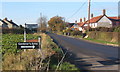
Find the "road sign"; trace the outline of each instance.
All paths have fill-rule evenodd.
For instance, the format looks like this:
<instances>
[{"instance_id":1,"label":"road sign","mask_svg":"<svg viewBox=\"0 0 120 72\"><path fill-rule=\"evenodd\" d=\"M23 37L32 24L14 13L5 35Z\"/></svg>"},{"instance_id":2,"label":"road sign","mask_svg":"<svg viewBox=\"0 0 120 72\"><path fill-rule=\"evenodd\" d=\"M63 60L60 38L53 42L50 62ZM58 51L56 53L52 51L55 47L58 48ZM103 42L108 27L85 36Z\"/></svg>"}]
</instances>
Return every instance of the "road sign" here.
<instances>
[{"instance_id":1,"label":"road sign","mask_svg":"<svg viewBox=\"0 0 120 72\"><path fill-rule=\"evenodd\" d=\"M17 48L20 49L39 49L39 42L18 42L17 44Z\"/></svg>"}]
</instances>

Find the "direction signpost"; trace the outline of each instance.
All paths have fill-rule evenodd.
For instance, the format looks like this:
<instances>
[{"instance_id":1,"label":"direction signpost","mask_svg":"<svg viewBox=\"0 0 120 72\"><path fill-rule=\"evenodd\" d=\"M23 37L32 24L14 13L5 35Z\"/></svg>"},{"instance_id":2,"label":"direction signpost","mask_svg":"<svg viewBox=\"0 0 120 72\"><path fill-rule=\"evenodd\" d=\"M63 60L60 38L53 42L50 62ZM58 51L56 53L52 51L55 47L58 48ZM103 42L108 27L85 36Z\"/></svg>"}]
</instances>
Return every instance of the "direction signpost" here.
<instances>
[{"instance_id":1,"label":"direction signpost","mask_svg":"<svg viewBox=\"0 0 120 72\"><path fill-rule=\"evenodd\" d=\"M18 42L17 44L17 48L20 49L39 49L40 45L39 46L39 42Z\"/></svg>"}]
</instances>

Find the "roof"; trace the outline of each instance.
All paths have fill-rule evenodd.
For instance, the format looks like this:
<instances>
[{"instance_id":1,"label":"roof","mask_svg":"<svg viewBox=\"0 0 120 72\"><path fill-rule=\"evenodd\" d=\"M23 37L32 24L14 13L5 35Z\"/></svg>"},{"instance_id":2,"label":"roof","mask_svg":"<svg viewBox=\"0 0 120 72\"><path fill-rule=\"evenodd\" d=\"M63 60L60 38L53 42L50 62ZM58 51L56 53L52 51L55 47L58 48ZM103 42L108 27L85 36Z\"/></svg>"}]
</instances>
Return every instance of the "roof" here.
<instances>
[{"instance_id":1,"label":"roof","mask_svg":"<svg viewBox=\"0 0 120 72\"><path fill-rule=\"evenodd\" d=\"M7 23L0 19L0 21L7 25Z\"/></svg>"},{"instance_id":2,"label":"roof","mask_svg":"<svg viewBox=\"0 0 120 72\"><path fill-rule=\"evenodd\" d=\"M84 22L81 22L77 23L73 23L76 24L80 27L84 24ZM74 27L74 24L70 29L74 28L75 30L79 30L79 29Z\"/></svg>"},{"instance_id":3,"label":"roof","mask_svg":"<svg viewBox=\"0 0 120 72\"><path fill-rule=\"evenodd\" d=\"M7 21L10 23L16 26L18 26L18 25L11 21Z\"/></svg>"},{"instance_id":4,"label":"roof","mask_svg":"<svg viewBox=\"0 0 120 72\"><path fill-rule=\"evenodd\" d=\"M91 19L86 21L85 23L89 23L87 22L90 21L90 23L95 23L99 21L104 15L99 15L101 16L94 17Z\"/></svg>"},{"instance_id":5,"label":"roof","mask_svg":"<svg viewBox=\"0 0 120 72\"><path fill-rule=\"evenodd\" d=\"M68 28L69 27L72 27L75 23L67 23Z\"/></svg>"},{"instance_id":6,"label":"roof","mask_svg":"<svg viewBox=\"0 0 120 72\"><path fill-rule=\"evenodd\" d=\"M107 17L111 19L117 19L115 20L120 19L120 17Z\"/></svg>"},{"instance_id":7,"label":"roof","mask_svg":"<svg viewBox=\"0 0 120 72\"><path fill-rule=\"evenodd\" d=\"M18 25L13 22L13 21L10 21L5 19L1 21L4 21L6 23L5 21L9 22L10 24L12 24L16 26L19 27ZM4 21L5 20L5 21Z\"/></svg>"},{"instance_id":8,"label":"roof","mask_svg":"<svg viewBox=\"0 0 120 72\"><path fill-rule=\"evenodd\" d=\"M79 26L81 26L85 23L84 22L81 22L77 23Z\"/></svg>"},{"instance_id":9,"label":"roof","mask_svg":"<svg viewBox=\"0 0 120 72\"><path fill-rule=\"evenodd\" d=\"M120 17L108 17L110 20L115 21L120 21Z\"/></svg>"},{"instance_id":10,"label":"roof","mask_svg":"<svg viewBox=\"0 0 120 72\"><path fill-rule=\"evenodd\" d=\"M35 29L33 28L38 28L38 24L26 24L26 28Z\"/></svg>"}]
</instances>

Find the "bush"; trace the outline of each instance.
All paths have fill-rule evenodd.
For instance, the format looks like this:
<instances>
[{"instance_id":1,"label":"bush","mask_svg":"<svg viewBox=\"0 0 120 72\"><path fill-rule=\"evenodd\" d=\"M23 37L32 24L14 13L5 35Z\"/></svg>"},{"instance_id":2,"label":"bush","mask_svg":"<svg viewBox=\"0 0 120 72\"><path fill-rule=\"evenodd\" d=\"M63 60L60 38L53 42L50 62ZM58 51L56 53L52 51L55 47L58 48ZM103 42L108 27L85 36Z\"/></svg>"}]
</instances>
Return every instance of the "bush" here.
<instances>
[{"instance_id":1,"label":"bush","mask_svg":"<svg viewBox=\"0 0 120 72\"><path fill-rule=\"evenodd\" d=\"M115 27L110 28L104 27L100 27L96 28L90 28L89 31L95 31L108 32L113 32L115 29Z\"/></svg>"},{"instance_id":2,"label":"bush","mask_svg":"<svg viewBox=\"0 0 120 72\"><path fill-rule=\"evenodd\" d=\"M6 29L2 29L2 33L5 34L10 33L19 34L23 34L24 33L24 29L22 28L15 28L11 29L5 28Z\"/></svg>"},{"instance_id":3,"label":"bush","mask_svg":"<svg viewBox=\"0 0 120 72\"><path fill-rule=\"evenodd\" d=\"M114 32L120 32L120 26L116 26L118 27L115 27Z\"/></svg>"},{"instance_id":4,"label":"bush","mask_svg":"<svg viewBox=\"0 0 120 72\"><path fill-rule=\"evenodd\" d=\"M3 30L2 28L2 33L5 34L9 33L16 34L23 34L24 32L24 28L14 28L10 29L8 28L4 28ZM32 30L26 29L26 33L30 33L37 32L37 30L35 29Z\"/></svg>"},{"instance_id":5,"label":"bush","mask_svg":"<svg viewBox=\"0 0 120 72\"><path fill-rule=\"evenodd\" d=\"M80 31L72 31L71 34L71 35L75 36L73 35L82 35L82 32Z\"/></svg>"},{"instance_id":6,"label":"bush","mask_svg":"<svg viewBox=\"0 0 120 72\"><path fill-rule=\"evenodd\" d=\"M59 68L59 70L77 70L79 69L75 67L75 65L69 63L69 62L65 62L61 64Z\"/></svg>"}]
</instances>

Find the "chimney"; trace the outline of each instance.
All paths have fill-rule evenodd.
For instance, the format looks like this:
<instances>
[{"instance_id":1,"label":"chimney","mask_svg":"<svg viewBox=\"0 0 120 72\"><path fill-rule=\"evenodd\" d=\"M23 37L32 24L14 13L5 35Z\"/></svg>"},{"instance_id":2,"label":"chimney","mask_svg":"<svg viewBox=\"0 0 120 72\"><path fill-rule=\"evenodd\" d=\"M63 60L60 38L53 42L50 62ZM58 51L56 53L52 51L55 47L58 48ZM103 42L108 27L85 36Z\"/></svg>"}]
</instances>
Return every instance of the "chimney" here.
<instances>
[{"instance_id":1,"label":"chimney","mask_svg":"<svg viewBox=\"0 0 120 72\"><path fill-rule=\"evenodd\" d=\"M12 20L9 21L12 22Z\"/></svg>"},{"instance_id":2,"label":"chimney","mask_svg":"<svg viewBox=\"0 0 120 72\"><path fill-rule=\"evenodd\" d=\"M84 21L85 23L86 19L84 16Z\"/></svg>"},{"instance_id":3,"label":"chimney","mask_svg":"<svg viewBox=\"0 0 120 72\"><path fill-rule=\"evenodd\" d=\"M81 17L80 22L82 22L82 18Z\"/></svg>"},{"instance_id":4,"label":"chimney","mask_svg":"<svg viewBox=\"0 0 120 72\"><path fill-rule=\"evenodd\" d=\"M91 15L91 18L93 18L93 12Z\"/></svg>"},{"instance_id":5,"label":"chimney","mask_svg":"<svg viewBox=\"0 0 120 72\"><path fill-rule=\"evenodd\" d=\"M106 11L107 10L103 9L103 15L106 15Z\"/></svg>"},{"instance_id":6,"label":"chimney","mask_svg":"<svg viewBox=\"0 0 120 72\"><path fill-rule=\"evenodd\" d=\"M7 18L3 19L6 20L7 20Z\"/></svg>"},{"instance_id":7,"label":"chimney","mask_svg":"<svg viewBox=\"0 0 120 72\"><path fill-rule=\"evenodd\" d=\"M77 23L77 20L74 22Z\"/></svg>"}]
</instances>

